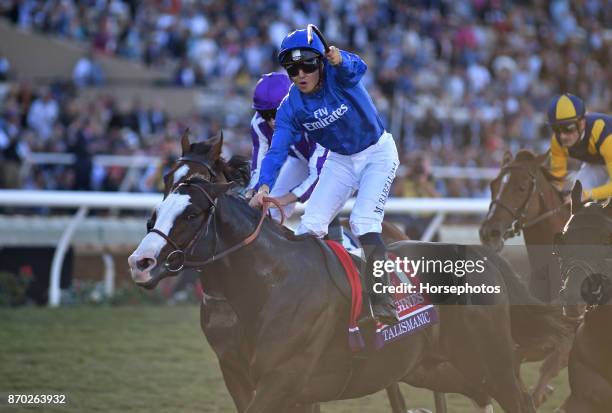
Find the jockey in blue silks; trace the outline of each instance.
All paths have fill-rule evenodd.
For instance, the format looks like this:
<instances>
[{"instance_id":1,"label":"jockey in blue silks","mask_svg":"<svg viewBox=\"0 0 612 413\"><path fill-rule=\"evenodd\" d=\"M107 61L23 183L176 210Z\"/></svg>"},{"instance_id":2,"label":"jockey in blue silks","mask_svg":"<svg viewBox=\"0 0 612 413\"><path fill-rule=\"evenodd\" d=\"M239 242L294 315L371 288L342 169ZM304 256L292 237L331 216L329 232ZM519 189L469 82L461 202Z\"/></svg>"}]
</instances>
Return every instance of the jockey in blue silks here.
<instances>
[{"instance_id":1,"label":"jockey in blue silks","mask_svg":"<svg viewBox=\"0 0 612 413\"><path fill-rule=\"evenodd\" d=\"M275 197L283 207L283 212L287 218L292 215L296 201L306 202L309 198L318 181L328 150L317 144L304 133L296 143L290 146L286 159L272 187L270 196ZM275 119L277 110L283 98L287 95L291 82L287 75L280 73L270 73L262 76L256 85L253 96L253 107L256 111L251 121L251 134L253 145L251 168L251 178L249 189L254 189L260 179L261 164L270 147L275 126ZM271 210L273 218L280 221L280 212L276 209Z\"/></svg>"},{"instance_id":2,"label":"jockey in blue silks","mask_svg":"<svg viewBox=\"0 0 612 413\"><path fill-rule=\"evenodd\" d=\"M352 194L358 190L356 201L350 216L351 229L359 238L367 258L366 268L374 318L386 325L398 322L397 310L389 293L373 293L374 283L390 284L388 272L375 281L373 273L374 261L386 260L386 249L381 236L384 208L399 162L397 150L392 135L385 130L372 100L360 80L368 68L360 57L332 46L327 54L319 37L314 32L310 42L306 30L297 30L285 36L277 59L286 70L293 83L277 112L272 144L262 163L258 182L255 187L258 191L249 203L254 207L260 207L275 179L292 144L297 143L303 133L330 151L316 186L305 208L297 234L310 233L322 238L327 233L329 224Z\"/></svg>"}]
</instances>

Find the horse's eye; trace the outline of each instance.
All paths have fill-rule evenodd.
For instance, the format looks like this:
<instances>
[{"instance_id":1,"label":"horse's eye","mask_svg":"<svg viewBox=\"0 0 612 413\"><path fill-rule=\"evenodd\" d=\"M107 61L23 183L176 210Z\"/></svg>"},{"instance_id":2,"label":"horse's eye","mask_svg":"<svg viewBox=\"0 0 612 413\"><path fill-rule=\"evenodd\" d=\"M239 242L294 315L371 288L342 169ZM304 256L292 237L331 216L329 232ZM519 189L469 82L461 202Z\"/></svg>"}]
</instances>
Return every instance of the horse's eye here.
<instances>
[{"instance_id":1,"label":"horse's eye","mask_svg":"<svg viewBox=\"0 0 612 413\"><path fill-rule=\"evenodd\" d=\"M188 220L192 220L196 218L197 218L198 214L192 213L193 214L189 214L187 217Z\"/></svg>"}]
</instances>

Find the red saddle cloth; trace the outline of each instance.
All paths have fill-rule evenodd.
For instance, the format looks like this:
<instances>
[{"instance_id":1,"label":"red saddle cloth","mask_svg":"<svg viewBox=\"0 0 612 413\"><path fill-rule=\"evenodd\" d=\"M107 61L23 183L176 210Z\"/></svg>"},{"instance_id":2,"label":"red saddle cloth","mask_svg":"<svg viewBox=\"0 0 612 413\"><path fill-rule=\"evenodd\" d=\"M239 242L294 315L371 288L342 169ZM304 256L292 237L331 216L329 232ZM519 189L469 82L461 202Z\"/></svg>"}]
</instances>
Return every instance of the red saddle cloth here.
<instances>
[{"instance_id":1,"label":"red saddle cloth","mask_svg":"<svg viewBox=\"0 0 612 413\"><path fill-rule=\"evenodd\" d=\"M336 241L326 240L326 242L333 251L340 261L345 271L345 274L349 283L351 291L351 306L349 322L349 345L352 351L358 351L362 349L365 344L361 335L359 328L357 324L358 318L362 310L363 303L362 286L358 270L353 260L343 246Z\"/></svg>"},{"instance_id":2,"label":"red saddle cloth","mask_svg":"<svg viewBox=\"0 0 612 413\"><path fill-rule=\"evenodd\" d=\"M391 284L396 287L404 287L403 291L392 294L397 309L400 322L394 325L389 326L377 323L376 327L375 348L379 349L389 343L409 335L438 322L438 315L436 309L427 297L418 292L419 278L410 267L406 272L397 270L391 272L390 277ZM351 289L351 308L349 322L349 332L348 339L351 350L355 352L360 351L366 346L357 323L363 306L363 289L357 267L349 254L342 245L334 241L326 240L327 243L341 262ZM396 260L396 256L389 253L389 259ZM412 286L412 292L406 290Z\"/></svg>"}]
</instances>

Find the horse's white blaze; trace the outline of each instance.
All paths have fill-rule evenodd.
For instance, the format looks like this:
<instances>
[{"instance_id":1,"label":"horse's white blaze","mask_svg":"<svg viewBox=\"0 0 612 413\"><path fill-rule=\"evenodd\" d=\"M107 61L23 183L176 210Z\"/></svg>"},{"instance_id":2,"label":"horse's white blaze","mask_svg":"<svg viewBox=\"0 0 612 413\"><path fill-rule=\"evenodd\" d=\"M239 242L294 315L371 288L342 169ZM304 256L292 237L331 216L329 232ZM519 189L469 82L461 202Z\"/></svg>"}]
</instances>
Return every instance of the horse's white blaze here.
<instances>
[{"instance_id":1,"label":"horse's white blaze","mask_svg":"<svg viewBox=\"0 0 612 413\"><path fill-rule=\"evenodd\" d=\"M178 183L189 171L189 167L186 165L182 165L181 167L177 169L174 173L174 179L173 183L174 185Z\"/></svg>"},{"instance_id":2,"label":"horse's white blaze","mask_svg":"<svg viewBox=\"0 0 612 413\"><path fill-rule=\"evenodd\" d=\"M158 206L156 213L157 216L154 228L168 236L175 223L176 218L190 205L190 199L189 195L172 193ZM134 254L140 254L153 253L155 258L157 258L162 249L167 244L166 240L156 233L148 233L141 242Z\"/></svg>"}]
</instances>

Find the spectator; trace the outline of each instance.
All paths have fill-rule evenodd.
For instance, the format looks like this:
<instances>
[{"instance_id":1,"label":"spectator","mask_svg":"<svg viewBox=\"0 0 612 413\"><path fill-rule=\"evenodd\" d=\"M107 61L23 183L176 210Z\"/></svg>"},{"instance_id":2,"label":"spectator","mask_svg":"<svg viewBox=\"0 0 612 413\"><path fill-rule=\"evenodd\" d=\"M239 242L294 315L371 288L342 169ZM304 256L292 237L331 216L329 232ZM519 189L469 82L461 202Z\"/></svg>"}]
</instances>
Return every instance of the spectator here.
<instances>
[{"instance_id":1,"label":"spectator","mask_svg":"<svg viewBox=\"0 0 612 413\"><path fill-rule=\"evenodd\" d=\"M394 188L394 195L397 196L415 198L433 198L441 196L436 189L431 172L430 158L418 154L411 161L405 162L410 165L408 169L404 171ZM427 213L418 214L394 215L389 217L390 220L397 221L404 225L404 231L410 238L416 240L421 239L434 215ZM436 233L432 240L437 241L440 236Z\"/></svg>"},{"instance_id":2,"label":"spectator","mask_svg":"<svg viewBox=\"0 0 612 413\"><path fill-rule=\"evenodd\" d=\"M9 78L11 69L9 60L3 55L0 52L0 83L6 82Z\"/></svg>"},{"instance_id":3,"label":"spectator","mask_svg":"<svg viewBox=\"0 0 612 413\"><path fill-rule=\"evenodd\" d=\"M29 110L27 118L28 126L35 130L43 141L46 141L51 135L55 121L58 119L59 113L59 107L50 90L47 88L43 90L42 97L35 100Z\"/></svg>"},{"instance_id":4,"label":"spectator","mask_svg":"<svg viewBox=\"0 0 612 413\"><path fill-rule=\"evenodd\" d=\"M605 28L612 27L612 10L605 0L589 0L581 9L564 0L545 2L494 2L461 0L454 2L385 2L383 8L376 0L364 0L357 6L350 2L326 2L320 5L268 0L258 3L212 1L206 2L143 2L118 0L94 2L88 8L75 0L44 2L25 0L0 3L0 13L25 30L34 30L82 41L94 50L144 62L158 69L179 68L169 72L169 81L189 88L204 84L225 94L232 112L208 119L196 114L173 120L162 110L143 103L119 111L101 99L83 103L55 94L59 114L47 121L35 88L25 83L9 90L5 97L0 96L0 109L17 113L21 138L34 150L65 151L75 128L87 120L89 149L93 154L109 148L109 135L122 137L113 146L124 153L135 151L134 145L151 154L168 133L175 134L188 123L199 137L210 136L222 123L229 150L248 154L248 116L241 117L238 105L248 105L248 93L261 73L277 70L270 62L288 28L317 22L330 40L363 56L369 67L364 83L397 141L400 152L422 148L435 164L497 166L504 148L530 147L535 149L545 147L549 133L540 112L552 95L565 91L581 94L594 111L608 111L612 98L609 65L612 40ZM481 193L466 182L454 180L445 182L447 193L460 195ZM52 172L27 179L28 184L62 185ZM87 60L75 67L75 72L89 73ZM92 82L88 75L78 76L75 83ZM0 58L0 80L3 64Z\"/></svg>"},{"instance_id":5,"label":"spectator","mask_svg":"<svg viewBox=\"0 0 612 413\"><path fill-rule=\"evenodd\" d=\"M78 60L74 67L72 76L74 84L78 87L93 86L101 86L104 81L104 76L102 68L92 52L90 51Z\"/></svg>"}]
</instances>

